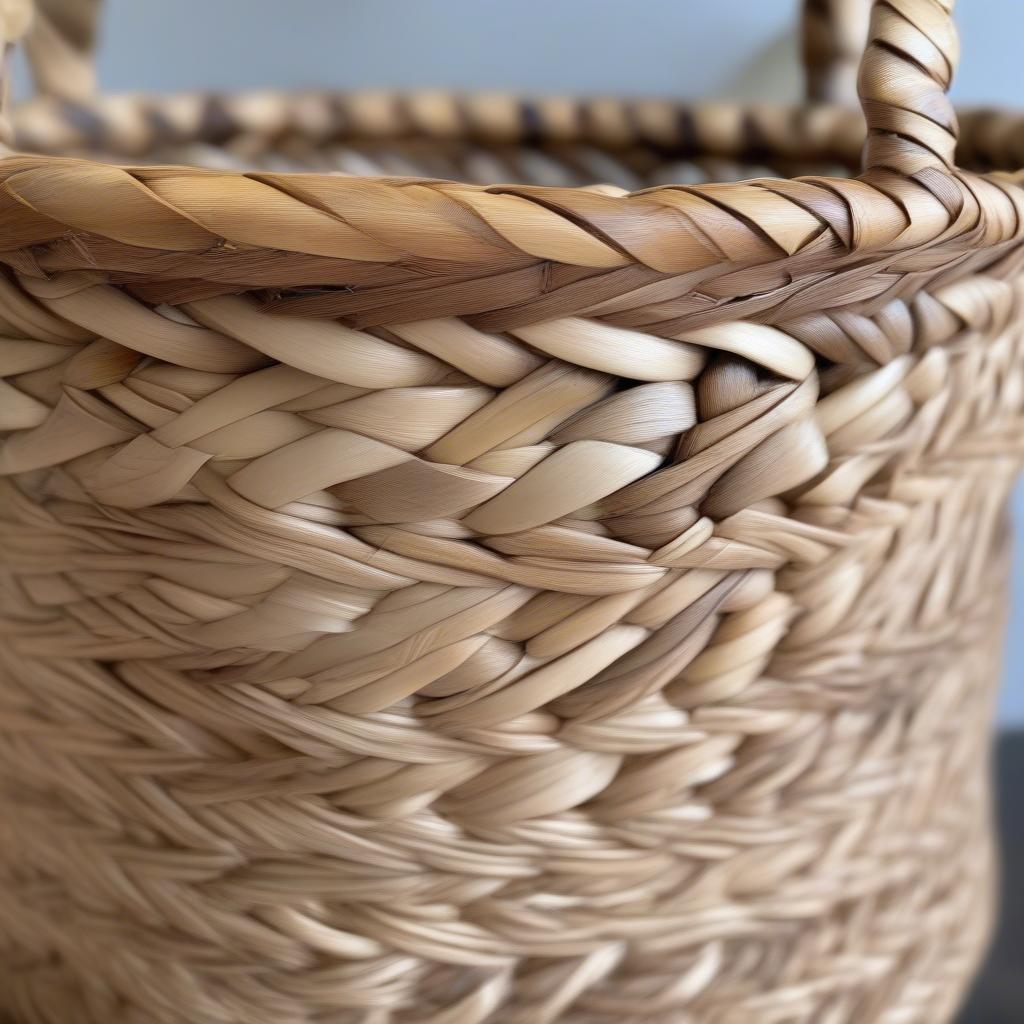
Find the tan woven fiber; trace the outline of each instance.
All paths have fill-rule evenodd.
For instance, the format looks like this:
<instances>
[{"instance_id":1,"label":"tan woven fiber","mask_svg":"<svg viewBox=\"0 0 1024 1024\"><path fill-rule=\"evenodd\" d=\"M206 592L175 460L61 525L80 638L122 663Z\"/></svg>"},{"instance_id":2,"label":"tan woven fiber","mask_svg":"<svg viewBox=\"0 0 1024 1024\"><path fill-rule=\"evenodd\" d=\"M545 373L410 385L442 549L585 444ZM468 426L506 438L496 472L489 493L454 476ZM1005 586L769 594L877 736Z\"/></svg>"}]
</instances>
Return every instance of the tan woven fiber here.
<instances>
[{"instance_id":1,"label":"tan woven fiber","mask_svg":"<svg viewBox=\"0 0 1024 1024\"><path fill-rule=\"evenodd\" d=\"M875 5L859 82L865 118L843 106L788 110L643 102L383 94L89 99L94 4L54 1L3 32L27 31L42 95L10 115L19 154L0 158L0 1006L13 1024L943 1024L951 1020L987 938L992 894L986 755L1007 569L1006 503L1024 448L1024 200L1021 120L994 111L968 114L955 169L956 119L945 95L958 52L947 1L887 0ZM865 5L816 3L803 19L814 95L845 99ZM851 177L867 122L864 172Z\"/></svg>"}]
</instances>

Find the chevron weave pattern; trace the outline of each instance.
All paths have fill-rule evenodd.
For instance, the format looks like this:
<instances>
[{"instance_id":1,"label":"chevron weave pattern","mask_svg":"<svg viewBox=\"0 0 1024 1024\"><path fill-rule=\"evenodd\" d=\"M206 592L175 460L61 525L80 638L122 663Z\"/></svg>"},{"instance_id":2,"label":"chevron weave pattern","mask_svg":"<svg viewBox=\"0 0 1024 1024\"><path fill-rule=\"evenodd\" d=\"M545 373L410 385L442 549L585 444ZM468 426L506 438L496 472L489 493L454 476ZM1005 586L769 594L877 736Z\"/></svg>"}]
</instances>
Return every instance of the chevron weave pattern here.
<instances>
[{"instance_id":1,"label":"chevron weave pattern","mask_svg":"<svg viewBox=\"0 0 1024 1024\"><path fill-rule=\"evenodd\" d=\"M860 121L838 108L796 114L649 103L465 100L442 96L31 103L11 123L25 147L144 154L169 147L197 159L224 145L218 166L114 166L46 154L0 159L0 951L0 1009L24 1024L935 1024L950 1020L987 936L991 890L986 752L1007 568L1006 504L1024 447L1024 197L1015 175L952 170L956 123L944 95L957 54L947 3L890 0L877 6L860 80L869 134L863 175L699 183L699 175L726 162L818 170L850 164ZM862 17L855 4L808 4L808 60L831 95L848 75L819 56L823 20ZM511 167L539 184L486 187L395 173L416 160L474 173ZM43 3L40 30L83 52L88 19L61 20ZM331 167L386 172L378 177L282 172L322 148ZM964 149L990 160L991 117L971 116ZM604 167L633 186L558 187ZM690 184L657 184L685 162Z\"/></svg>"}]
</instances>

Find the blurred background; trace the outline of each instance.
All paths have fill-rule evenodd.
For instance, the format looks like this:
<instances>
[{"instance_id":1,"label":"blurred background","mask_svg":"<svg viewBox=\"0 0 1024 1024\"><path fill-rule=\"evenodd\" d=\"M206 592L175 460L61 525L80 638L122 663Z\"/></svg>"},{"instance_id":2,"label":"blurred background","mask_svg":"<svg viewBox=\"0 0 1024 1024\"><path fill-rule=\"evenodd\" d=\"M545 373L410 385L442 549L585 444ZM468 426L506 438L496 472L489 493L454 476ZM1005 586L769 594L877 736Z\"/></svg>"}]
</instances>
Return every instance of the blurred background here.
<instances>
[{"instance_id":1,"label":"blurred background","mask_svg":"<svg viewBox=\"0 0 1024 1024\"><path fill-rule=\"evenodd\" d=\"M107 91L331 87L436 87L460 90L507 90L531 93L608 93L689 98L727 97L796 101L802 88L797 42L798 0L378 0L107 0L99 64L101 86ZM1024 885L1024 800L1011 780L1024 776L1024 731L1024 702L1024 543L1018 543L1014 571L1015 588L999 722L1006 735L999 749L1006 880L1002 894L1002 936L962 1024L1019 1024L1024 1018ZM1024 36L1023 0L960 0L956 7L964 57L952 91L963 105L1024 106L1024 83L1019 42ZM1015 501L1019 536L1024 522L1024 486Z\"/></svg>"}]
</instances>

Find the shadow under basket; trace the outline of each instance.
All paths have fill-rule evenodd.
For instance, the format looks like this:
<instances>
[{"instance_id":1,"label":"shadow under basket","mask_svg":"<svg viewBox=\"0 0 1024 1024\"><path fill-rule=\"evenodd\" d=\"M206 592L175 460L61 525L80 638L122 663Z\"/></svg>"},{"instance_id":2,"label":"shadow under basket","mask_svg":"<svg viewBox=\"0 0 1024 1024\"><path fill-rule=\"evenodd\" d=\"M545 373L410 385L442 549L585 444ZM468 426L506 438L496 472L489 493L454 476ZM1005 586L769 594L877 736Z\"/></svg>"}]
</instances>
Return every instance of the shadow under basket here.
<instances>
[{"instance_id":1,"label":"shadow under basket","mask_svg":"<svg viewBox=\"0 0 1024 1024\"><path fill-rule=\"evenodd\" d=\"M1024 129L1016 116L978 111L956 119L945 95L957 54L948 0L884 0L806 4L803 38L814 100L849 97L859 54L862 113L836 102L789 110L664 102L374 94L88 98L94 2L39 0L26 44L41 94L9 113L0 183L0 1017L19 1024L935 1024L951 1021L987 938L992 897L987 754L1008 570L1006 507L1024 445L1024 355L1021 329Z\"/></svg>"}]
</instances>

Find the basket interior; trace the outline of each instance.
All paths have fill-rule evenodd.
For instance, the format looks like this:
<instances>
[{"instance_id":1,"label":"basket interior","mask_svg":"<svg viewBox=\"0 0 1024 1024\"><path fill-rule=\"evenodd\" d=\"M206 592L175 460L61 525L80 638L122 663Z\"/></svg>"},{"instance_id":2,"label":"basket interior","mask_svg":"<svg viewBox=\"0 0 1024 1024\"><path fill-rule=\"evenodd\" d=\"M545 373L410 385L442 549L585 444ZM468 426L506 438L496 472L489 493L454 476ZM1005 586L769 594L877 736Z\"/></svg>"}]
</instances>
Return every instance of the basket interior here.
<instances>
[{"instance_id":1,"label":"basket interior","mask_svg":"<svg viewBox=\"0 0 1024 1024\"><path fill-rule=\"evenodd\" d=\"M733 104L688 106L660 101L558 100L389 94L317 94L163 97L104 97L82 107L43 98L21 106L16 115L18 149L126 164L180 164L218 169L426 177L478 184L513 183L574 187L603 184L630 191L666 184L691 184L810 174L842 177L856 172L863 129L858 111L837 110L810 119L802 108L746 108ZM421 97L433 108L441 103L459 116L423 117ZM651 120L658 120L658 132L646 130Z\"/></svg>"},{"instance_id":2,"label":"basket interior","mask_svg":"<svg viewBox=\"0 0 1024 1024\"><path fill-rule=\"evenodd\" d=\"M632 191L659 185L733 181L763 177L791 177L805 173L844 177L856 171L841 153L809 153L802 159L766 150L747 154L726 154L698 149L675 151L640 144L619 148L595 141L512 144L473 139L444 139L410 136L387 138L356 138L322 141L295 136L279 139L269 146L259 137L243 134L218 142L199 139L187 144L158 147L147 155L147 161L239 170L339 172L343 174L428 177L484 185L513 182L546 186L583 187L598 183Z\"/></svg>"}]
</instances>

